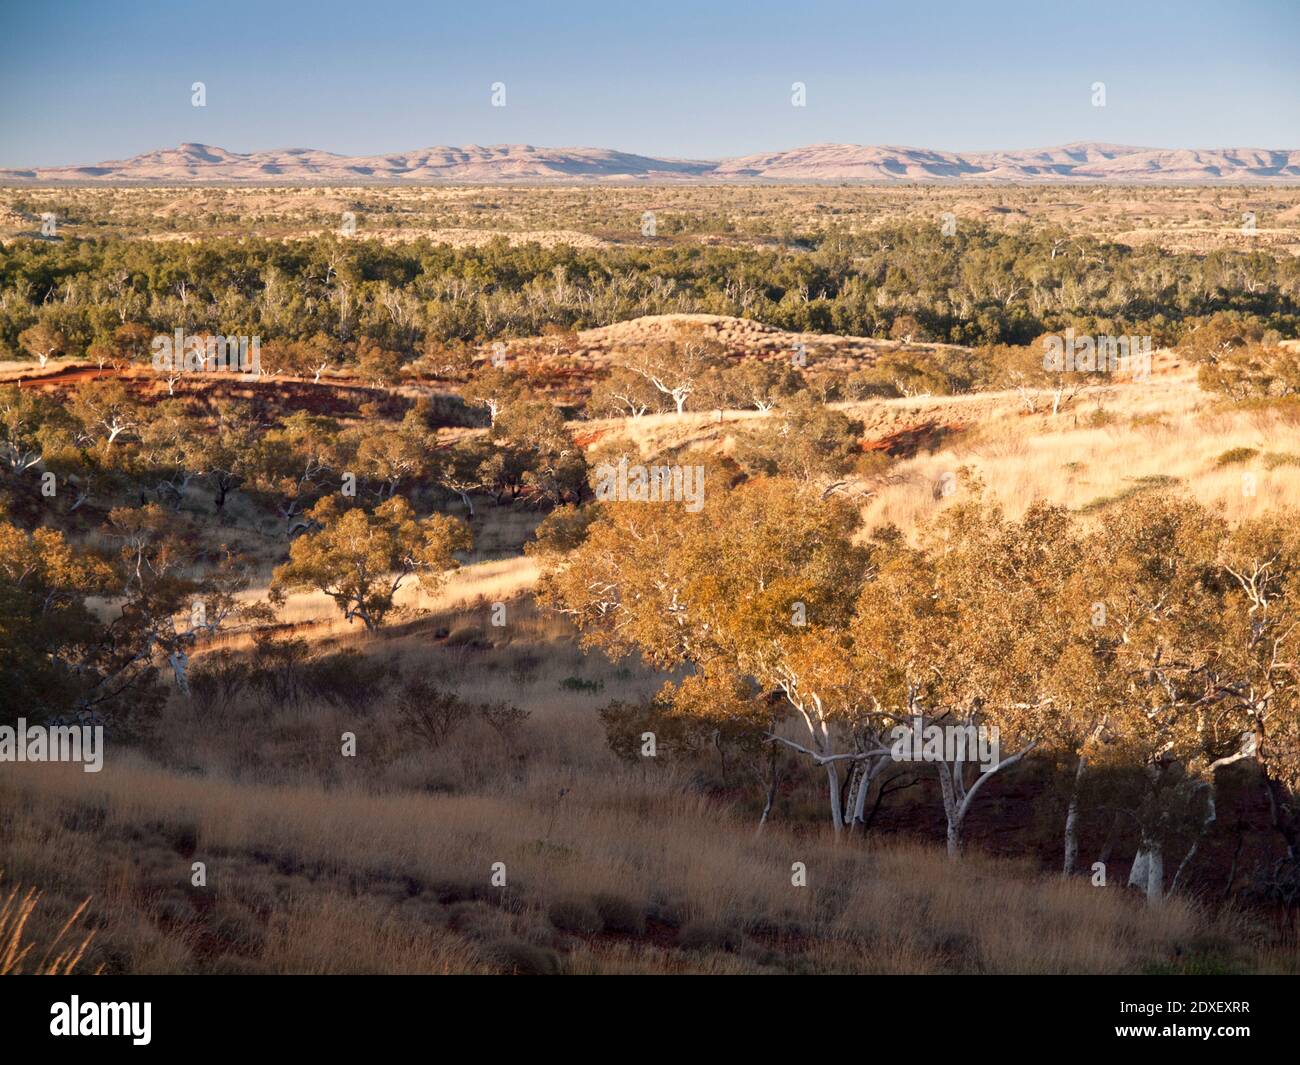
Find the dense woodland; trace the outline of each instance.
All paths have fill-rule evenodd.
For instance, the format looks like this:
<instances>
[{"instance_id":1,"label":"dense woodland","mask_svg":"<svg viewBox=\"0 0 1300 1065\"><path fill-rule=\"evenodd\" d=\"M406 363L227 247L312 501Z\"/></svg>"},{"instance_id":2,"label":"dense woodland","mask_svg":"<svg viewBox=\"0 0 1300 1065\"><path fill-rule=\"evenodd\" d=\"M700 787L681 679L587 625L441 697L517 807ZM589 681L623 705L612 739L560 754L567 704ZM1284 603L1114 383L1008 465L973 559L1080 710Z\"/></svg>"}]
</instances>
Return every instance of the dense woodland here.
<instances>
[{"instance_id":1,"label":"dense woodland","mask_svg":"<svg viewBox=\"0 0 1300 1065\"><path fill-rule=\"evenodd\" d=\"M397 246L331 237L280 242L250 237L173 243L103 239L12 243L0 258L0 352L18 355L22 331L40 322L60 332L73 353L109 342L117 327L136 322L155 332L185 329L274 340L305 340L319 335L349 346L368 338L411 359L430 341L477 341L539 335L545 327L582 329L650 314L700 311L752 318L789 330L881 337L896 335L962 344L1021 343L1073 324L1080 332L1154 335L1161 343L1176 339L1184 321L1228 310L1241 312L1290 337L1300 315L1300 259L1222 250L1204 256L1125 246L1038 228L1000 232L966 226L945 238L938 226L911 224L858 234L830 229L805 239L801 250L695 246L582 249L510 244L503 238L479 248L456 248L419 241Z\"/></svg>"}]
</instances>

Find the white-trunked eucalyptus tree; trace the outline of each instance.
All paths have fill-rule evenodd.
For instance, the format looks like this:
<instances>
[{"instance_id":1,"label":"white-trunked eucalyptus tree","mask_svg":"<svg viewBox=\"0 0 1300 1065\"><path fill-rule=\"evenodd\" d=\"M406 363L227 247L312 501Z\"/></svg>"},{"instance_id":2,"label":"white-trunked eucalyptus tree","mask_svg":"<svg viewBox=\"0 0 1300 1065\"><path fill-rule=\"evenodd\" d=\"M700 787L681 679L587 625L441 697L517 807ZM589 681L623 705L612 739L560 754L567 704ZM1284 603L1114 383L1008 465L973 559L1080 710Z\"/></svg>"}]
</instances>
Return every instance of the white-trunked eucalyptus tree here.
<instances>
[{"instance_id":1,"label":"white-trunked eucalyptus tree","mask_svg":"<svg viewBox=\"0 0 1300 1065\"><path fill-rule=\"evenodd\" d=\"M977 484L970 500L948 507L922 534L919 548L897 541L880 555L876 578L863 588L853 625L854 645L864 672L879 679L879 700L904 722L896 736L894 757L933 764L944 803L949 856L959 856L963 825L977 796L994 776L1018 763L1051 732L1058 690L1063 680L1057 671L1072 638L1071 606L1063 595L1076 553L1069 517L1060 509L1034 504L1020 522L1008 522L998 506L983 500Z\"/></svg>"},{"instance_id":2,"label":"white-trunked eucalyptus tree","mask_svg":"<svg viewBox=\"0 0 1300 1065\"><path fill-rule=\"evenodd\" d=\"M883 755L845 640L852 606L868 568L869 551L853 542L859 515L846 502L822 499L807 487L782 478L759 478L728 492L720 486L710 490L698 514L672 504L602 503L582 545L545 573L538 598L574 618L586 644L616 656L638 651L648 663L667 670L688 666L699 672L747 681L761 692L781 692L801 727L799 740L774 729L769 739L800 752L825 770L832 824L838 830L861 817L867 787Z\"/></svg>"},{"instance_id":3,"label":"white-trunked eucalyptus tree","mask_svg":"<svg viewBox=\"0 0 1300 1065\"><path fill-rule=\"evenodd\" d=\"M1273 827L1282 837L1283 854L1274 861L1265 880L1273 895L1295 904L1294 885L1300 881L1300 737L1300 512L1288 510L1245 522L1228 534L1220 548L1219 561L1224 575L1224 607L1218 641L1220 652L1217 664L1223 704L1230 712L1232 725L1249 738L1240 750L1251 757L1258 768Z\"/></svg>"},{"instance_id":4,"label":"white-trunked eucalyptus tree","mask_svg":"<svg viewBox=\"0 0 1300 1065\"><path fill-rule=\"evenodd\" d=\"M1242 757L1242 727L1224 707L1217 668L1221 578L1215 559L1226 528L1222 520L1197 503L1173 493L1140 495L1109 509L1084 544L1083 556L1105 611L1099 648L1109 675L1101 690L1109 696L1104 732L1120 764L1134 770L1138 792L1124 803L1136 820L1140 841L1129 876L1129 885L1143 889L1150 904L1158 905L1166 893L1166 859L1177 845L1189 839L1180 868L1186 864L1214 814L1214 775L1218 768Z\"/></svg>"}]
</instances>

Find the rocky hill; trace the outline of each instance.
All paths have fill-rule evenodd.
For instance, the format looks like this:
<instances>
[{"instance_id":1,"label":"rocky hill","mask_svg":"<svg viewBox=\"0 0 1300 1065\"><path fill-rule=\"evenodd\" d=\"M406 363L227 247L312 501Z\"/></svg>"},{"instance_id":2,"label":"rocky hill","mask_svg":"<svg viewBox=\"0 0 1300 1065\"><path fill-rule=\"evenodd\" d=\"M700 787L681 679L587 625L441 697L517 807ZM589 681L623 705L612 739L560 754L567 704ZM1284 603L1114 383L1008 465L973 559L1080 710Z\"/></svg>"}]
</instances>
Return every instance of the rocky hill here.
<instances>
[{"instance_id":1,"label":"rocky hill","mask_svg":"<svg viewBox=\"0 0 1300 1065\"><path fill-rule=\"evenodd\" d=\"M85 165L0 169L0 181L8 184L59 182L330 184L378 182L569 182L626 183L771 181L776 182L1107 182L1111 183L1300 182L1300 150L1239 148L1221 149L1164 149L1085 143L1036 150L960 153L908 147L823 144L716 161L659 158L599 148L541 148L530 145L434 147L374 156L351 157L319 150L299 148L240 153L196 142L125 158Z\"/></svg>"}]
</instances>

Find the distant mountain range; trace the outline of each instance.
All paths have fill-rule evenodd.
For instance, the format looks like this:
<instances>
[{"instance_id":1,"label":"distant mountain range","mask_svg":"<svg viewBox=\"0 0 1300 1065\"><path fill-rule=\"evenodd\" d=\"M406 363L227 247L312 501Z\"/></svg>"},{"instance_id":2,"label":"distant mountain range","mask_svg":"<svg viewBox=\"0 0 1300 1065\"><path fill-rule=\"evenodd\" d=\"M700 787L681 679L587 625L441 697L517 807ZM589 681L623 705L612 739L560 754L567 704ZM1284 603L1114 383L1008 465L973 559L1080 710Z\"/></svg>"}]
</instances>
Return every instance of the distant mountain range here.
<instances>
[{"instance_id":1,"label":"distant mountain range","mask_svg":"<svg viewBox=\"0 0 1300 1065\"><path fill-rule=\"evenodd\" d=\"M715 161L658 158L596 148L541 148L525 145L438 147L374 156L352 157L311 149L284 149L241 154L196 142L93 165L0 170L0 184L59 182L173 184L206 183L317 184L456 182L586 182L609 183L703 182L1030 182L1187 183L1300 182L1300 150L1239 148L1211 149L1156 149L1096 143L1078 143L1038 150L961 153L903 147L824 144Z\"/></svg>"}]
</instances>

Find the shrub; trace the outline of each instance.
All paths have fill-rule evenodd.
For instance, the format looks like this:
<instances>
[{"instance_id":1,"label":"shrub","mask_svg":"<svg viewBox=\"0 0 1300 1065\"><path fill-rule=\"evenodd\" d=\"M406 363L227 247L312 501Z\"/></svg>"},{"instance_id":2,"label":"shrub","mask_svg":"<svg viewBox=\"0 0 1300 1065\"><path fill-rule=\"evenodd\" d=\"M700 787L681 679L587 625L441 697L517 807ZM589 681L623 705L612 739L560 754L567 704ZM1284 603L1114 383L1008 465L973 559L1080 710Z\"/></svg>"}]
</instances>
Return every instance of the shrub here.
<instances>
[{"instance_id":1,"label":"shrub","mask_svg":"<svg viewBox=\"0 0 1300 1065\"><path fill-rule=\"evenodd\" d=\"M503 702L480 704L476 709L477 714L503 739L510 739L529 716L529 712L511 704Z\"/></svg>"},{"instance_id":2,"label":"shrub","mask_svg":"<svg viewBox=\"0 0 1300 1065\"><path fill-rule=\"evenodd\" d=\"M511 666L510 671L511 680L517 684L531 683L542 664L543 660L541 656L529 653L524 653L516 657Z\"/></svg>"},{"instance_id":3,"label":"shrub","mask_svg":"<svg viewBox=\"0 0 1300 1065\"><path fill-rule=\"evenodd\" d=\"M593 903L603 922L603 927L606 932L634 935L644 934L646 927L646 919L643 910L628 898L610 893L601 893L594 896Z\"/></svg>"},{"instance_id":4,"label":"shrub","mask_svg":"<svg viewBox=\"0 0 1300 1065\"><path fill-rule=\"evenodd\" d=\"M450 879L437 881L429 885L429 891L437 900L440 904L447 905L479 898L489 890L485 884L477 880L454 880Z\"/></svg>"},{"instance_id":5,"label":"shrub","mask_svg":"<svg viewBox=\"0 0 1300 1065\"><path fill-rule=\"evenodd\" d=\"M226 945L229 953L255 953L261 950L265 941L265 933L261 925L252 914L242 909L232 908L220 908L213 915L211 922L211 933Z\"/></svg>"},{"instance_id":6,"label":"shrub","mask_svg":"<svg viewBox=\"0 0 1300 1065\"><path fill-rule=\"evenodd\" d=\"M437 687L423 678L412 678L403 686L398 697L398 713L405 727L425 741L432 748L439 748L467 718L470 710L453 693Z\"/></svg>"},{"instance_id":7,"label":"shrub","mask_svg":"<svg viewBox=\"0 0 1300 1065\"><path fill-rule=\"evenodd\" d=\"M682 930L679 937L679 944L683 949L694 950L716 950L735 951L743 945L744 938L741 932L732 926L713 921L697 920L689 923Z\"/></svg>"},{"instance_id":8,"label":"shrub","mask_svg":"<svg viewBox=\"0 0 1300 1065\"><path fill-rule=\"evenodd\" d=\"M554 951L515 939L497 940L488 946L487 952L506 972L518 975L556 975L562 971L563 965L560 956Z\"/></svg>"},{"instance_id":9,"label":"shrub","mask_svg":"<svg viewBox=\"0 0 1300 1065\"><path fill-rule=\"evenodd\" d=\"M480 626L466 623L457 625L446 635L446 644L451 647L482 647L487 646L484 631Z\"/></svg>"},{"instance_id":10,"label":"shrub","mask_svg":"<svg viewBox=\"0 0 1300 1065\"><path fill-rule=\"evenodd\" d=\"M338 653L317 657L309 662L304 676L303 687L307 694L335 706L354 712L362 712L381 696L392 678L392 665L378 658L368 658L352 648Z\"/></svg>"},{"instance_id":11,"label":"shrub","mask_svg":"<svg viewBox=\"0 0 1300 1065\"><path fill-rule=\"evenodd\" d=\"M573 898L556 901L548 910L548 917L554 927L560 931L584 935L598 933L604 929L604 921L595 907L585 900Z\"/></svg>"},{"instance_id":12,"label":"shrub","mask_svg":"<svg viewBox=\"0 0 1300 1065\"><path fill-rule=\"evenodd\" d=\"M1219 455L1216 461L1216 467L1222 468L1230 465L1247 463L1258 454L1258 450L1248 447L1238 447L1226 451Z\"/></svg>"},{"instance_id":13,"label":"shrub","mask_svg":"<svg viewBox=\"0 0 1300 1065\"><path fill-rule=\"evenodd\" d=\"M465 901L453 904L448 911L449 923L456 932L469 938L485 942L510 935L512 930L511 916L499 908L483 901Z\"/></svg>"},{"instance_id":14,"label":"shrub","mask_svg":"<svg viewBox=\"0 0 1300 1065\"><path fill-rule=\"evenodd\" d=\"M231 703L248 684L252 675L252 667L248 661L238 658L228 650L221 650L203 659L201 664L191 671L189 679L191 695L198 709L205 713L222 710Z\"/></svg>"},{"instance_id":15,"label":"shrub","mask_svg":"<svg viewBox=\"0 0 1300 1065\"><path fill-rule=\"evenodd\" d=\"M274 633L257 636L250 669L249 683L265 707L277 707L292 704L301 697L305 664L309 656L309 645L305 639L298 637L277 638Z\"/></svg>"},{"instance_id":16,"label":"shrub","mask_svg":"<svg viewBox=\"0 0 1300 1065\"><path fill-rule=\"evenodd\" d=\"M646 704L614 701L597 711L605 732L606 740L611 750L622 759L635 763L641 763L642 735L648 731L655 735L657 754L697 751L708 741L708 735L713 731L707 721L703 727L689 715L674 712L673 707L665 701L653 700Z\"/></svg>"}]
</instances>

